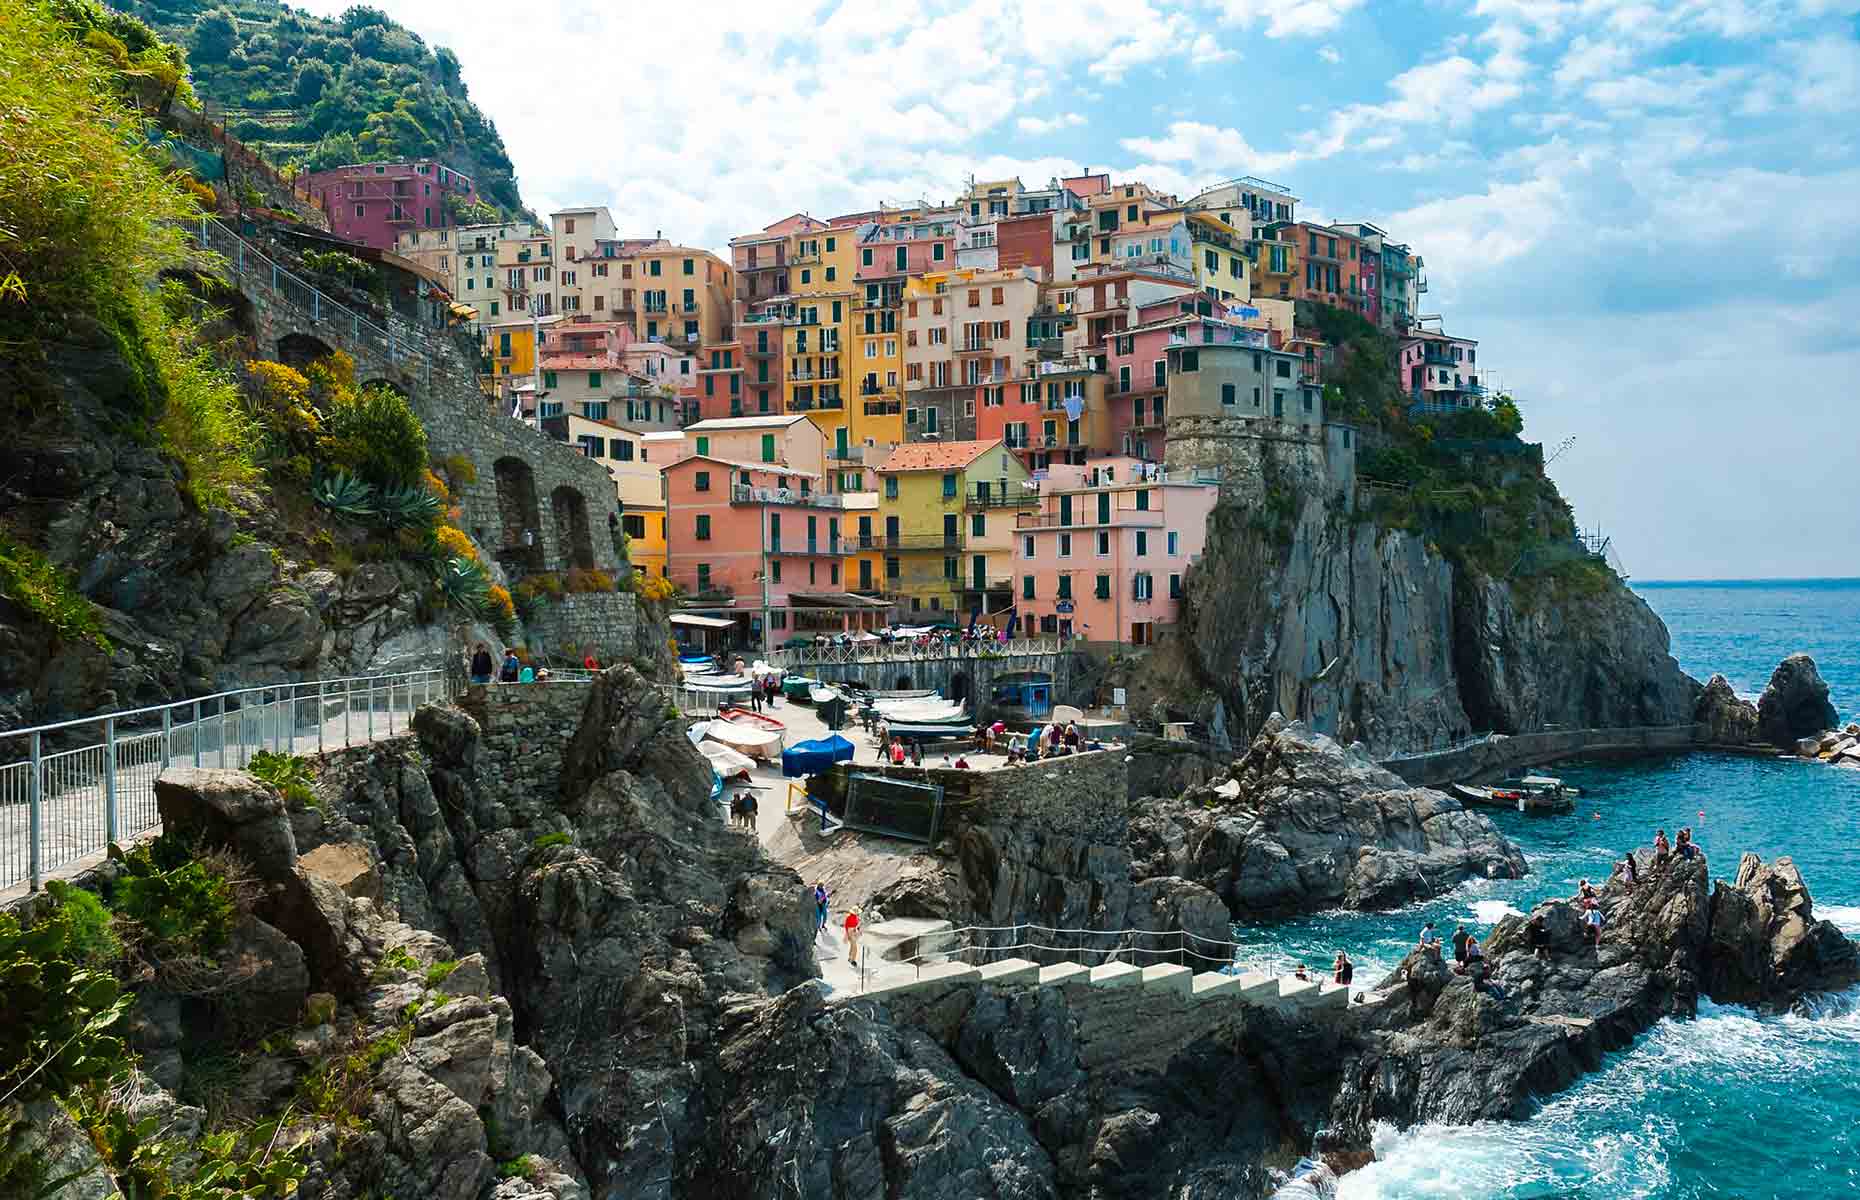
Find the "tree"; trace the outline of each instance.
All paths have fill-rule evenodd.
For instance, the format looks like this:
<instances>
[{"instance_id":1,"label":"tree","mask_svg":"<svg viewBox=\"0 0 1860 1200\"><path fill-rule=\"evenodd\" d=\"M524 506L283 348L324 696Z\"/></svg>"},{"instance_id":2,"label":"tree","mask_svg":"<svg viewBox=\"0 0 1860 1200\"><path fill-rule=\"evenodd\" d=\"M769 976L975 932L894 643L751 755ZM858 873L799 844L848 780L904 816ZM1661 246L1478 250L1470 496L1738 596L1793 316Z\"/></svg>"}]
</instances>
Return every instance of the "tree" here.
<instances>
[{"instance_id":1,"label":"tree","mask_svg":"<svg viewBox=\"0 0 1860 1200\"><path fill-rule=\"evenodd\" d=\"M223 9L213 9L202 14L195 25L192 36L192 47L195 57L202 62L222 62L228 60L238 41L237 22L231 13Z\"/></svg>"},{"instance_id":2,"label":"tree","mask_svg":"<svg viewBox=\"0 0 1860 1200\"><path fill-rule=\"evenodd\" d=\"M334 74L325 63L315 60L303 62L295 79L294 95L301 104L310 105L320 99L324 91L333 80Z\"/></svg>"},{"instance_id":3,"label":"tree","mask_svg":"<svg viewBox=\"0 0 1860 1200\"><path fill-rule=\"evenodd\" d=\"M354 137L344 131L320 139L310 153L306 166L314 172L361 161L361 155Z\"/></svg>"},{"instance_id":4,"label":"tree","mask_svg":"<svg viewBox=\"0 0 1860 1200\"><path fill-rule=\"evenodd\" d=\"M1492 412L1501 431L1508 436L1518 436L1524 427L1521 412L1510 394L1500 393L1493 406Z\"/></svg>"}]
</instances>

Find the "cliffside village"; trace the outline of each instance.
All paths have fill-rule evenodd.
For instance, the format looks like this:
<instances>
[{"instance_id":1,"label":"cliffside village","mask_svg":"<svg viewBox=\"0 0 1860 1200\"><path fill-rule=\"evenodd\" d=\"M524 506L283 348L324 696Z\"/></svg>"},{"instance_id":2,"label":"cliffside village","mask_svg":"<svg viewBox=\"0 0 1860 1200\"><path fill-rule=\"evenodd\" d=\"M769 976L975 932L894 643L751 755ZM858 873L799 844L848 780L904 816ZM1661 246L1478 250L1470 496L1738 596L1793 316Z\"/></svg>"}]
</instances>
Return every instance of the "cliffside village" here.
<instances>
[{"instance_id":1,"label":"cliffside village","mask_svg":"<svg viewBox=\"0 0 1860 1200\"><path fill-rule=\"evenodd\" d=\"M1092 172L1030 188L1018 179L974 182L950 204L886 207L822 219L798 213L731 240L728 258L660 236L628 236L599 205L552 212L548 224L455 225L447 195L472 199L471 180L434 161L343 166L300 181L328 213L333 234L410 260L449 294L455 315L480 337L487 402L607 466L634 569L677 584L683 612L735 646L755 648L900 624L987 623L1105 643L1148 644L1178 621L1186 568L1199 557L1225 468L1220 440L1259 438L1304 446L1342 484L1353 479L1352 429L1326 414L1322 377L1334 349L1297 318L1298 300L1348 310L1398 339L1400 386L1420 412L1449 411L1488 403L1474 339L1451 336L1419 308L1427 288L1422 257L1374 224L1304 222L1289 187L1247 176L1184 199Z\"/></svg>"}]
</instances>

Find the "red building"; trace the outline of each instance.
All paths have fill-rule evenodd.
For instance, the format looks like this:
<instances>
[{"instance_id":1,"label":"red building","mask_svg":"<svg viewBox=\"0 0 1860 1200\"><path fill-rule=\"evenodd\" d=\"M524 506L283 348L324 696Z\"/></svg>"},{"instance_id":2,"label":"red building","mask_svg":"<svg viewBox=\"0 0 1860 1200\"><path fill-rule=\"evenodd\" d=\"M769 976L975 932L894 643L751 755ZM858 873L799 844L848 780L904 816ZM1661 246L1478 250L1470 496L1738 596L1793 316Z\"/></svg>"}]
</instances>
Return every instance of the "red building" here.
<instances>
[{"instance_id":1,"label":"red building","mask_svg":"<svg viewBox=\"0 0 1860 1200\"><path fill-rule=\"evenodd\" d=\"M468 205L478 199L471 179L432 159L348 165L307 174L305 182L311 194L323 201L334 235L382 250L393 250L399 234L446 227L456 224L445 205L449 195Z\"/></svg>"}]
</instances>

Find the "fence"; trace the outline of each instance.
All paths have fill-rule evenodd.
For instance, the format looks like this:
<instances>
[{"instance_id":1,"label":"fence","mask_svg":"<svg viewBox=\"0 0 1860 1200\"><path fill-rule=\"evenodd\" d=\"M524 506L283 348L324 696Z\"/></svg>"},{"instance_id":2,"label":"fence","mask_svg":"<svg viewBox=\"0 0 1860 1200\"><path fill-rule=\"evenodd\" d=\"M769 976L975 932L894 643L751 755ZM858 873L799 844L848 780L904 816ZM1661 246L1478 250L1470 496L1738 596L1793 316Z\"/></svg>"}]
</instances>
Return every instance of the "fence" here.
<instances>
[{"instance_id":1,"label":"fence","mask_svg":"<svg viewBox=\"0 0 1860 1200\"><path fill-rule=\"evenodd\" d=\"M377 676L353 677L240 689L196 699L0 733L0 748L25 757L0 765L0 892L25 882L36 892L46 874L103 851L110 843L135 838L161 824L154 794L155 779L170 765L243 768L257 752L312 753L405 733L417 706L453 695L460 681L449 671L435 669Z\"/></svg>"},{"instance_id":2,"label":"fence","mask_svg":"<svg viewBox=\"0 0 1860 1200\"><path fill-rule=\"evenodd\" d=\"M992 639L965 642L959 639L932 639L928 645L919 646L904 638L892 642L870 641L771 651L767 657L771 665L787 670L816 666L890 662L913 662L1057 654L1068 648L1066 639L1054 636L1003 641Z\"/></svg>"}]
</instances>

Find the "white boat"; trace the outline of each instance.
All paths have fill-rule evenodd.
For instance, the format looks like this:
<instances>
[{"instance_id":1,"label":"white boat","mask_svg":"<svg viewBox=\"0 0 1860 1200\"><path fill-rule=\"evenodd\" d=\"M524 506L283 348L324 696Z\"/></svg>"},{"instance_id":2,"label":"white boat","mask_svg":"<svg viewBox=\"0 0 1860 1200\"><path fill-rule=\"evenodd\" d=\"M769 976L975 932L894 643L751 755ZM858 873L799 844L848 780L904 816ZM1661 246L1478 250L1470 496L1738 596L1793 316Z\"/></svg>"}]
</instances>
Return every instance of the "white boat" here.
<instances>
[{"instance_id":1,"label":"white boat","mask_svg":"<svg viewBox=\"0 0 1860 1200\"><path fill-rule=\"evenodd\" d=\"M754 761L745 755L716 741L706 740L697 744L697 750L709 760L716 775L727 778L754 767Z\"/></svg>"},{"instance_id":2,"label":"white boat","mask_svg":"<svg viewBox=\"0 0 1860 1200\"><path fill-rule=\"evenodd\" d=\"M710 674L687 674L682 684L685 688L695 690L748 690L752 682L746 674Z\"/></svg>"},{"instance_id":3,"label":"white boat","mask_svg":"<svg viewBox=\"0 0 1860 1200\"><path fill-rule=\"evenodd\" d=\"M706 733L707 740L721 743L737 751L759 758L770 758L780 754L784 734L780 731L720 720L711 723Z\"/></svg>"},{"instance_id":4,"label":"white boat","mask_svg":"<svg viewBox=\"0 0 1860 1200\"><path fill-rule=\"evenodd\" d=\"M823 685L814 685L809 688L809 699L812 704L818 706L831 703L841 698L840 693L831 686Z\"/></svg>"},{"instance_id":5,"label":"white boat","mask_svg":"<svg viewBox=\"0 0 1860 1200\"><path fill-rule=\"evenodd\" d=\"M878 716L890 724L944 724L965 722L969 720L966 705L958 702L944 702L878 710Z\"/></svg>"}]
</instances>

